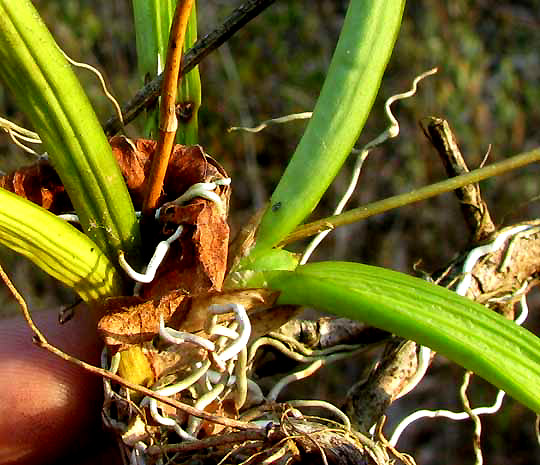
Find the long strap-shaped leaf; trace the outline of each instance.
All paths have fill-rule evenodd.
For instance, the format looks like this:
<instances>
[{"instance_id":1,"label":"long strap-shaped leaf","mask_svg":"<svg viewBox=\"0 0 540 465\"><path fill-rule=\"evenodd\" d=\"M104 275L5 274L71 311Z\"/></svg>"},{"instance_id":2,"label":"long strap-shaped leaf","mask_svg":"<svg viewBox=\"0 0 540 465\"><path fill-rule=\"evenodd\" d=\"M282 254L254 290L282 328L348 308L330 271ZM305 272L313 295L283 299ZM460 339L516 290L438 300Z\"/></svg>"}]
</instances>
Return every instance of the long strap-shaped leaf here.
<instances>
[{"instance_id":1,"label":"long strap-shaped leaf","mask_svg":"<svg viewBox=\"0 0 540 465\"><path fill-rule=\"evenodd\" d=\"M141 81L152 79L164 70L166 58L169 33L177 1L171 0L132 0L136 38L137 58L138 69ZM152 138L157 138L159 122L159 111L157 107L146 115L145 128L145 137Z\"/></svg>"},{"instance_id":2,"label":"long strap-shaped leaf","mask_svg":"<svg viewBox=\"0 0 540 465\"><path fill-rule=\"evenodd\" d=\"M201 82L198 66L183 76L179 85L178 94L177 99L180 105L180 115L176 137L176 142L185 145L194 145L198 143L198 113L201 102ZM192 47L197 40L197 20L196 1L193 5L186 32L184 44L184 54Z\"/></svg>"},{"instance_id":3,"label":"long strap-shaped leaf","mask_svg":"<svg viewBox=\"0 0 540 465\"><path fill-rule=\"evenodd\" d=\"M310 121L292 159L271 198L271 206L263 216L257 238L256 250L264 250L276 245L313 210L349 154L360 133L370 111L395 42L401 21L405 0L351 0L337 46L325 81Z\"/></svg>"},{"instance_id":4,"label":"long strap-shaped leaf","mask_svg":"<svg viewBox=\"0 0 540 465\"><path fill-rule=\"evenodd\" d=\"M540 412L540 339L530 332L477 303L462 297L451 291L411 276L381 268L356 263L342 262L321 262L298 267L295 271L264 272L252 276L247 285L252 286L262 286L281 291L278 303L310 306L346 317L362 321L427 346L451 359L487 380L536 412Z\"/></svg>"},{"instance_id":5,"label":"long strap-shaped leaf","mask_svg":"<svg viewBox=\"0 0 540 465\"><path fill-rule=\"evenodd\" d=\"M51 161L59 174L86 232L109 257L116 257L118 249L132 253L139 241L138 225L127 189L100 124L87 98L69 64L61 53L39 15L29 0L0 0L0 77L10 90L40 136Z\"/></svg>"},{"instance_id":6,"label":"long strap-shaped leaf","mask_svg":"<svg viewBox=\"0 0 540 465\"><path fill-rule=\"evenodd\" d=\"M177 0L132 0L136 37L138 67L139 73L144 80L152 79L162 72L166 61L169 33L173 19ZM197 141L197 114L201 101L201 85L198 66L182 77L178 91L177 101L182 105L181 110L188 114L181 114L178 123L176 142L185 145L195 145ZM184 53L197 41L197 24L196 5L193 4L184 42ZM146 137L157 138L159 121L159 111L155 110L147 114L145 125ZM189 101L189 107L185 103ZM158 60L160 65L158 69Z\"/></svg>"},{"instance_id":7,"label":"long strap-shaped leaf","mask_svg":"<svg viewBox=\"0 0 540 465\"><path fill-rule=\"evenodd\" d=\"M24 255L49 274L74 289L84 301L91 301L120 293L121 283L118 272L104 253L85 235L69 224L42 208L3 189L0 189L0 243Z\"/></svg>"}]
</instances>

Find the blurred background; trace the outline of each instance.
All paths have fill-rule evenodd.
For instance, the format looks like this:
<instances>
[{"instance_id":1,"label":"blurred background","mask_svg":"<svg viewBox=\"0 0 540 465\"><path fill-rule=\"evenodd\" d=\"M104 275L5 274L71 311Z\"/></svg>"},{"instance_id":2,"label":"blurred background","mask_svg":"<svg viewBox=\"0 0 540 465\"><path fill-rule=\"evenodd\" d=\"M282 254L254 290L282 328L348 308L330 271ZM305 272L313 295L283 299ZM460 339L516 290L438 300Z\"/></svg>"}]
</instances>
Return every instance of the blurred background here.
<instances>
[{"instance_id":1,"label":"blurred background","mask_svg":"<svg viewBox=\"0 0 540 465\"><path fill-rule=\"evenodd\" d=\"M354 207L445 179L442 164L419 128L419 121L430 115L446 118L455 132L469 168L477 168L489 151L488 164L540 146L540 0L495 2L486 0L470 1L410 0L406 6L401 32L372 112L358 143L359 147L378 135L388 124L382 111L386 98L408 89L415 76L437 65L439 73L423 81L416 96L393 106L402 129L399 137L374 150L365 164L359 187L349 205ZM348 2L336 0L278 1L200 65L204 101L199 116L199 138L206 151L220 161L233 179L230 223L234 232L271 194L306 125L305 120L271 127L256 135L227 131L230 126L250 126L267 119L313 109L335 46ZM420 269L430 272L444 265L467 245L467 232L454 196L450 193L336 230L318 249L313 259L353 260L413 273L413 265L420 261ZM123 104L141 87L142 79L138 77L130 0L34 0L37 7L60 45L73 59L94 65L103 73L116 98ZM510 399L499 413L483 420L482 444L486 464L540 464L539 448L534 435L534 415ZM413 454L418 464L473 463L471 423L437 419L420 421L405 432L397 449ZM530 166L481 184L482 191L497 226L540 217L538 165ZM460 408L458 390L463 370L440 357L417 389L390 409L387 433L406 414L418 408ZM75 296L28 262L1 248L0 259L33 309L56 307L74 302ZM325 374L304 396L331 399L338 404L366 360L356 360L357 370L350 363L337 366L330 377ZM200 37L220 23L240 1L209 1L198 3ZM103 122L113 113L94 75L81 69L76 71ZM6 172L33 161L5 136L0 137L0 169ZM349 160L312 218L328 216L345 188L354 159ZM491 404L496 391L476 378L471 389L472 406ZM6 93L0 88L0 115L24 125L24 119ZM540 334L537 294L530 294L531 317L525 326ZM0 289L0 314L7 316L18 311L6 293ZM129 137L141 137L143 124L136 121L125 129Z\"/></svg>"}]
</instances>

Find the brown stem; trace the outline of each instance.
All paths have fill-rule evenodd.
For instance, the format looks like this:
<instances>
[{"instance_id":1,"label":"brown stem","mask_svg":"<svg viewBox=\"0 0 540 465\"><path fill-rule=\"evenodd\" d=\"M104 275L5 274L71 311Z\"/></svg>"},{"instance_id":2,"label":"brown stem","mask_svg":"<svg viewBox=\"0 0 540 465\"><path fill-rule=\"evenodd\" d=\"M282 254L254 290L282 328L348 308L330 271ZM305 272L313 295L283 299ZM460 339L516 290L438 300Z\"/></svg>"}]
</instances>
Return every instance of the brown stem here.
<instances>
[{"instance_id":1,"label":"brown stem","mask_svg":"<svg viewBox=\"0 0 540 465\"><path fill-rule=\"evenodd\" d=\"M237 8L233 12L224 22L210 33L198 40L192 48L185 54L183 66L180 72L180 77L190 71L210 53L224 43L250 21L256 17L276 0L250 0L245 2ZM104 126L105 133L110 137L121 131L124 124L128 124L142 111L156 100L160 93L164 77L163 72L137 92L133 98L122 107L123 122L115 115L108 119Z\"/></svg>"},{"instance_id":2,"label":"brown stem","mask_svg":"<svg viewBox=\"0 0 540 465\"><path fill-rule=\"evenodd\" d=\"M385 412L390 405L399 395L408 382L414 375L417 369L416 350L416 343L412 341L402 342L391 342L387 347L387 354L382 359L366 380L355 384L348 392L345 407L345 412L351 420L354 430L364 433L368 432L370 428Z\"/></svg>"},{"instance_id":3,"label":"brown stem","mask_svg":"<svg viewBox=\"0 0 540 465\"><path fill-rule=\"evenodd\" d=\"M244 430L264 431L264 429L253 424L214 415L208 413L168 397L163 396L143 386L128 381L121 377L101 368L92 365L78 359L66 353L49 343L43 334L35 324L30 314L26 303L24 299L17 290L1 266L0 267L0 277L19 304L26 322L34 334L34 343L66 361L70 362L93 374L109 379L127 388L138 392L146 396L154 398L161 402L191 415L216 423L229 427Z\"/></svg>"},{"instance_id":4,"label":"brown stem","mask_svg":"<svg viewBox=\"0 0 540 465\"><path fill-rule=\"evenodd\" d=\"M391 338L391 334L385 331L369 326L364 323L344 318L326 317L322 317L316 320L295 319L290 320L279 328L276 333L289 337L297 341L306 347L313 350L322 350L341 345L355 345L362 344L369 345L384 341Z\"/></svg>"},{"instance_id":5,"label":"brown stem","mask_svg":"<svg viewBox=\"0 0 540 465\"><path fill-rule=\"evenodd\" d=\"M235 432L211 436L205 438L200 440L186 442L178 444L171 444L151 446L145 452L150 455L161 455L164 453L182 453L200 450L205 450L211 447L215 447L236 444L241 444L247 441L265 440L268 436L264 430L246 430L248 431Z\"/></svg>"},{"instance_id":6,"label":"brown stem","mask_svg":"<svg viewBox=\"0 0 540 465\"><path fill-rule=\"evenodd\" d=\"M437 151L443 163L448 176L453 177L470 172L461 153L455 137L447 121L443 119L434 117L430 117L422 122L422 128L426 136ZM479 185L475 183L457 188L455 193L458 198L464 219L470 231L471 239L473 243L480 242L486 239L494 232L496 228L491 218L487 205L482 198Z\"/></svg>"},{"instance_id":7,"label":"brown stem","mask_svg":"<svg viewBox=\"0 0 540 465\"><path fill-rule=\"evenodd\" d=\"M177 3L175 13L170 32L166 62L165 74L160 105L160 117L158 145L152 162L148 185L143 204L143 215L148 216L157 206L158 200L161 194L162 187L173 146L177 128L177 120L175 110L175 106L185 33L194 0L184 0Z\"/></svg>"}]
</instances>

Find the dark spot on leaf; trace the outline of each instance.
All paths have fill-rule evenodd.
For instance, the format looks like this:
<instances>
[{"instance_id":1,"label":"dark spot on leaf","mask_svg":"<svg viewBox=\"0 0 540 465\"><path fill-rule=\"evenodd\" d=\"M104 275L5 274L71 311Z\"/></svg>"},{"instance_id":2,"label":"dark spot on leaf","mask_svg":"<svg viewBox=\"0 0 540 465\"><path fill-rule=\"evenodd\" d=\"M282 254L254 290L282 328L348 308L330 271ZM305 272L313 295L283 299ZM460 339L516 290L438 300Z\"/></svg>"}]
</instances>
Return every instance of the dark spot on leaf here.
<instances>
[{"instance_id":1,"label":"dark spot on leaf","mask_svg":"<svg viewBox=\"0 0 540 465\"><path fill-rule=\"evenodd\" d=\"M182 102L177 104L175 108L176 115L178 119L184 123L188 123L192 119L195 107L194 103L189 101L185 101L187 102Z\"/></svg>"}]
</instances>

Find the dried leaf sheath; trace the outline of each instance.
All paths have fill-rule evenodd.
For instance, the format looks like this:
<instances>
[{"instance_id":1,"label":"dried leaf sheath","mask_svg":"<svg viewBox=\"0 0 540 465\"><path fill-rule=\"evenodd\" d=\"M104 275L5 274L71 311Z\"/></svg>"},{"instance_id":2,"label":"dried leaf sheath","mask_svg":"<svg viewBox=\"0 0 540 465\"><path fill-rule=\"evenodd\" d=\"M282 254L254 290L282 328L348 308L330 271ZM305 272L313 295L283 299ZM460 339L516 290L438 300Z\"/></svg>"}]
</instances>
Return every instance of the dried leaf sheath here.
<instances>
[{"instance_id":1,"label":"dried leaf sheath","mask_svg":"<svg viewBox=\"0 0 540 465\"><path fill-rule=\"evenodd\" d=\"M56 214L72 211L73 208L57 174L52 167L45 159L4 176L0 176L0 186L49 210ZM165 181L161 202L173 200L186 191L191 185L204 179L220 179L227 176L225 172L214 159L206 154L200 146L184 146L176 145L171 156L170 165ZM144 139L138 139L130 140L120 135L109 140L111 147L127 185L136 209L140 210L142 203L142 198L150 170L151 163L156 147L156 141Z\"/></svg>"},{"instance_id":2,"label":"dried leaf sheath","mask_svg":"<svg viewBox=\"0 0 540 465\"><path fill-rule=\"evenodd\" d=\"M21 197L25 198L38 205L56 214L73 210L72 205L59 177L48 161L42 160L32 165L24 167L12 173L0 177L0 187L12 192Z\"/></svg>"}]
</instances>

